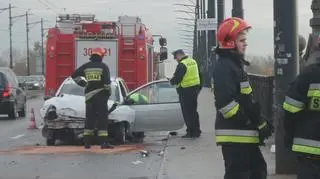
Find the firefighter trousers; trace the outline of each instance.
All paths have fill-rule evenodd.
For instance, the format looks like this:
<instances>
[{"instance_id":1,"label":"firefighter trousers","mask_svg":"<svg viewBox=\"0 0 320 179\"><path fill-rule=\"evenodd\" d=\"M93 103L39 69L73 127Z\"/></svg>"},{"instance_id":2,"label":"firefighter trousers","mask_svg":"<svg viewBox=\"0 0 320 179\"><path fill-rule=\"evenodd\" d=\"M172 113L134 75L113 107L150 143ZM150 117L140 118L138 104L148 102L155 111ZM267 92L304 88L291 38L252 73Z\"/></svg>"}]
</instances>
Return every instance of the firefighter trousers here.
<instances>
[{"instance_id":1,"label":"firefighter trousers","mask_svg":"<svg viewBox=\"0 0 320 179\"><path fill-rule=\"evenodd\" d=\"M225 168L225 172L224 179L267 179L267 165L262 154L258 145L254 144L223 144L222 147L222 152L224 160Z\"/></svg>"},{"instance_id":2,"label":"firefighter trousers","mask_svg":"<svg viewBox=\"0 0 320 179\"><path fill-rule=\"evenodd\" d=\"M320 177L320 160L318 159L316 159L316 160L305 157L298 157L298 162L297 175L297 179L319 179Z\"/></svg>"},{"instance_id":3,"label":"firefighter trousers","mask_svg":"<svg viewBox=\"0 0 320 179\"><path fill-rule=\"evenodd\" d=\"M186 126L187 126L187 135L198 137L196 136L200 136L201 132L200 128L199 115L197 111L198 103L197 98L198 100L198 95L199 91L195 89L191 89L187 90L183 90L179 92L179 99L181 108Z\"/></svg>"},{"instance_id":4,"label":"firefighter trousers","mask_svg":"<svg viewBox=\"0 0 320 179\"><path fill-rule=\"evenodd\" d=\"M84 133L85 141L90 142L94 133L95 129L99 129L97 133L101 144L107 142L108 132L108 109L107 102L109 97L104 95L100 93L98 93L86 102L86 116Z\"/></svg>"}]
</instances>

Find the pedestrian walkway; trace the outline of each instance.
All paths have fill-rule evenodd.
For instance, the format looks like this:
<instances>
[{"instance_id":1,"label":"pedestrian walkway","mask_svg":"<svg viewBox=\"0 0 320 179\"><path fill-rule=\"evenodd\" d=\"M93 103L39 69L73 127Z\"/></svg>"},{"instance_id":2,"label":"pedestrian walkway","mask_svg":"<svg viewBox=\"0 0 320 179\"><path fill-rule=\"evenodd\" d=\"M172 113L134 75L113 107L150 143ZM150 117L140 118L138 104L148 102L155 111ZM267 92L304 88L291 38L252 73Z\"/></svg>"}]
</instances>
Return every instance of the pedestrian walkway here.
<instances>
[{"instance_id":1,"label":"pedestrian walkway","mask_svg":"<svg viewBox=\"0 0 320 179\"><path fill-rule=\"evenodd\" d=\"M215 111L214 106L214 100L213 95L209 88L204 88L199 97L199 107L198 109L200 117L201 128L203 132L201 137L197 139L182 139L181 136L185 134L185 129L179 131L178 136L171 136L168 142L160 172L160 178L167 179L223 179L224 171L224 163L221 152L221 147L217 147L215 143L214 132ZM261 147L268 166L269 179L294 179L296 176L280 176L274 174L275 168L275 154L270 151L270 146Z\"/></svg>"}]
</instances>

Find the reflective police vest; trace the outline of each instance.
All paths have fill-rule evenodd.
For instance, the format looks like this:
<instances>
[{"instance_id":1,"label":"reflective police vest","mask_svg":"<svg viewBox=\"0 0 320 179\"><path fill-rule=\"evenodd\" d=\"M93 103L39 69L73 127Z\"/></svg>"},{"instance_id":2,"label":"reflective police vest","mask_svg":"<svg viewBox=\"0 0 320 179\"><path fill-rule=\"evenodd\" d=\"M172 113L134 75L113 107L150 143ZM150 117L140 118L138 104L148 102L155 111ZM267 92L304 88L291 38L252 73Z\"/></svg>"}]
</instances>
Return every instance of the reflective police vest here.
<instances>
[{"instance_id":1,"label":"reflective police vest","mask_svg":"<svg viewBox=\"0 0 320 179\"><path fill-rule=\"evenodd\" d=\"M186 72L181 82L176 86L179 87L185 88L194 86L199 85L200 85L200 80L198 68L197 62L193 59L192 58L189 58L182 60L180 63L184 64L186 67Z\"/></svg>"},{"instance_id":2,"label":"reflective police vest","mask_svg":"<svg viewBox=\"0 0 320 179\"><path fill-rule=\"evenodd\" d=\"M135 93L131 95L130 98L130 99L134 100L135 104L147 104L148 102L148 98L145 96L141 94L140 94Z\"/></svg>"},{"instance_id":3,"label":"reflective police vest","mask_svg":"<svg viewBox=\"0 0 320 179\"><path fill-rule=\"evenodd\" d=\"M302 153L309 155L320 155L320 138L319 140L320 132L320 78L319 80L320 70L319 66L307 67L290 87L284 101L283 105L283 109L292 115L294 119L284 119L290 122L294 123L295 128L294 129L292 151Z\"/></svg>"}]
</instances>

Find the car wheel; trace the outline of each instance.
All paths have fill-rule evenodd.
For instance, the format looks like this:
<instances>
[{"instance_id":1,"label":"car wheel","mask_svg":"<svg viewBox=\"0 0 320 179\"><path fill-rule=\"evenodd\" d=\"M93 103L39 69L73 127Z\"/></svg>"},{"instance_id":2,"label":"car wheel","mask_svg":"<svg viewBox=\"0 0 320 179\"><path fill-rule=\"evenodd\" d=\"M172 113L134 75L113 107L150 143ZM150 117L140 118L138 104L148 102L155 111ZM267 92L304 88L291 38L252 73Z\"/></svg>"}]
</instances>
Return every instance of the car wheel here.
<instances>
[{"instance_id":1,"label":"car wheel","mask_svg":"<svg viewBox=\"0 0 320 179\"><path fill-rule=\"evenodd\" d=\"M45 126L42 129L42 135L45 139L46 137L46 144L47 146L51 146L55 145L55 136L54 132L55 133L53 129L49 129L47 125L43 125Z\"/></svg>"},{"instance_id":2,"label":"car wheel","mask_svg":"<svg viewBox=\"0 0 320 179\"><path fill-rule=\"evenodd\" d=\"M125 144L127 140L127 133L128 128L126 124L127 123L121 122L116 124L115 133L115 139L116 143L121 144L119 145L124 144Z\"/></svg>"},{"instance_id":3,"label":"car wheel","mask_svg":"<svg viewBox=\"0 0 320 179\"><path fill-rule=\"evenodd\" d=\"M49 146L54 146L55 144L55 139L53 138L49 138L51 139L46 139L46 145Z\"/></svg>"},{"instance_id":4,"label":"car wheel","mask_svg":"<svg viewBox=\"0 0 320 179\"><path fill-rule=\"evenodd\" d=\"M20 118L21 117L25 117L26 115L26 104L24 104L24 106L21 111L18 112Z\"/></svg>"},{"instance_id":5,"label":"car wheel","mask_svg":"<svg viewBox=\"0 0 320 179\"><path fill-rule=\"evenodd\" d=\"M9 115L8 113L9 118L14 119L16 119L18 117L17 114L17 107L16 103L13 103L10 109Z\"/></svg>"}]
</instances>

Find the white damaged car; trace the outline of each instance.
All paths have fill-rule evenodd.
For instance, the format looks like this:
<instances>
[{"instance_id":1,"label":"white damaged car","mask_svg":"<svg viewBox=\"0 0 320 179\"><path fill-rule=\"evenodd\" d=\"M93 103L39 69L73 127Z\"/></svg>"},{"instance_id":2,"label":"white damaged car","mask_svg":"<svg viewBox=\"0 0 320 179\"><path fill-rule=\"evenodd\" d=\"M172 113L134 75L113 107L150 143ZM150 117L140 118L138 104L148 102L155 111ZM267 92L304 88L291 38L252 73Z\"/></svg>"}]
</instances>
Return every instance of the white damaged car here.
<instances>
[{"instance_id":1,"label":"white damaged car","mask_svg":"<svg viewBox=\"0 0 320 179\"><path fill-rule=\"evenodd\" d=\"M109 126L108 124L109 137L117 143L122 144L129 140L137 139L142 142L144 132L167 131L172 131L181 129L184 125L184 122L177 92L175 86L170 85L169 81L163 80L153 81L138 88L129 93L127 86L124 80L120 78L112 78L112 82L111 86L112 92L108 102L109 111ZM40 111L40 115L44 122L44 126L41 133L46 140L47 145L54 145L56 140L78 140L83 138L83 133L85 117L85 105L84 88L76 84L69 76L60 86L54 97L45 97L45 101ZM144 96L144 101L134 101L131 97L137 95Z\"/></svg>"}]
</instances>

